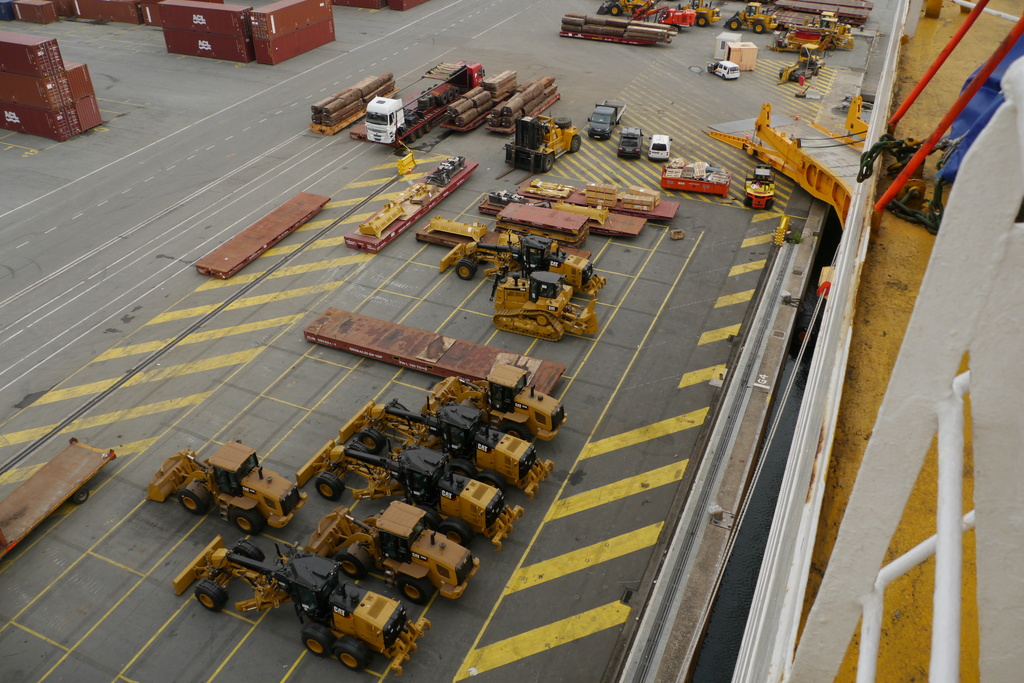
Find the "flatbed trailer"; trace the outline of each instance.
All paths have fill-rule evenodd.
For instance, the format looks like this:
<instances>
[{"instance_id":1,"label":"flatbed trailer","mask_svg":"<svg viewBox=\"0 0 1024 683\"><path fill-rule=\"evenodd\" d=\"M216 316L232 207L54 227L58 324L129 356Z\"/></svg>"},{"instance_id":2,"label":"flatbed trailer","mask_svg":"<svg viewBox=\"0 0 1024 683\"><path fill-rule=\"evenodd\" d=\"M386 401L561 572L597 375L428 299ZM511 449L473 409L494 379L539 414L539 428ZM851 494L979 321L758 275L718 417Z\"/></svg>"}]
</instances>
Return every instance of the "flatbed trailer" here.
<instances>
[{"instance_id":1,"label":"flatbed trailer","mask_svg":"<svg viewBox=\"0 0 1024 683\"><path fill-rule=\"evenodd\" d=\"M89 492L84 486L103 467L117 457L113 450L106 451L82 444L75 438L70 438L68 446L35 472L0 502L0 557L10 551L47 517L69 499L78 504L85 502Z\"/></svg>"},{"instance_id":2,"label":"flatbed trailer","mask_svg":"<svg viewBox=\"0 0 1024 683\"><path fill-rule=\"evenodd\" d=\"M475 162L467 161L464 166L439 192L420 204L410 204L405 210L404 217L390 223L385 231L379 237L362 233L358 226L344 236L346 246L353 249L374 253L378 252L414 224L442 200L466 181L479 164Z\"/></svg>"},{"instance_id":3,"label":"flatbed trailer","mask_svg":"<svg viewBox=\"0 0 1024 683\"><path fill-rule=\"evenodd\" d=\"M334 308L330 308L305 328L303 334L307 341L350 352L362 356L442 377L461 377L470 381L484 380L498 364L507 364L522 368L528 373L527 383L542 393L550 394L566 369L562 364L504 351L494 348Z\"/></svg>"},{"instance_id":4,"label":"flatbed trailer","mask_svg":"<svg viewBox=\"0 0 1024 683\"><path fill-rule=\"evenodd\" d=\"M365 105L358 112L346 117L336 124L330 126L311 122L310 127L311 132L328 136L333 135L346 128L365 116ZM397 88L381 94L376 96L389 98L397 92ZM365 127L363 133L365 137Z\"/></svg>"},{"instance_id":5,"label":"flatbed trailer","mask_svg":"<svg viewBox=\"0 0 1024 683\"><path fill-rule=\"evenodd\" d=\"M316 215L330 199L330 197L302 192L296 195L239 234L233 237L212 252L197 261L194 265L200 274L223 279L229 278L249 263Z\"/></svg>"},{"instance_id":6,"label":"flatbed trailer","mask_svg":"<svg viewBox=\"0 0 1024 683\"><path fill-rule=\"evenodd\" d=\"M560 93L556 93L546 100L539 106L529 112L523 114L524 117L533 117L543 112L560 99ZM511 134L515 132L515 123L508 127L485 125L486 130L502 134Z\"/></svg>"},{"instance_id":7,"label":"flatbed trailer","mask_svg":"<svg viewBox=\"0 0 1024 683\"><path fill-rule=\"evenodd\" d=\"M496 244L500 242L499 234L493 231L488 231L478 241L469 236L429 230L429 225L416 231L416 240L424 242L452 248L461 244L466 244L473 241L477 241L482 244ZM562 246L561 249L568 254L577 256L590 261L592 254L590 250Z\"/></svg>"},{"instance_id":8,"label":"flatbed trailer","mask_svg":"<svg viewBox=\"0 0 1024 683\"><path fill-rule=\"evenodd\" d=\"M646 224L646 219L641 217L610 213L607 219L602 223L592 219L588 223L589 233L617 237L629 237L638 235ZM498 215L507 205L492 204L487 197L483 202L478 205L478 212L487 215ZM552 199L547 199L543 201L530 204L543 206Z\"/></svg>"},{"instance_id":9,"label":"flatbed trailer","mask_svg":"<svg viewBox=\"0 0 1024 683\"><path fill-rule=\"evenodd\" d=\"M529 204L511 203L502 209L497 216L496 230L514 232L521 234L533 234L551 238L563 246L578 248L582 246L589 234L589 221L587 216Z\"/></svg>"},{"instance_id":10,"label":"flatbed trailer","mask_svg":"<svg viewBox=\"0 0 1024 683\"><path fill-rule=\"evenodd\" d=\"M810 14L817 17L824 11L834 11L840 21L847 24L861 26L867 21L873 8L873 3L866 0L833 0L829 1L807 0L776 0L775 5L779 10L785 10Z\"/></svg>"},{"instance_id":11,"label":"flatbed trailer","mask_svg":"<svg viewBox=\"0 0 1024 683\"><path fill-rule=\"evenodd\" d=\"M648 220L665 221L674 218L680 206L679 202L661 199L653 211L646 211L638 209L624 207L620 198L613 207L608 207L610 212L625 215L641 217ZM574 187L572 193L561 200L565 202L583 206L588 204L585 193ZM518 189L517 193L530 198L549 199L551 198L532 191L530 183L526 182Z\"/></svg>"},{"instance_id":12,"label":"flatbed trailer","mask_svg":"<svg viewBox=\"0 0 1024 683\"><path fill-rule=\"evenodd\" d=\"M650 39L630 37L603 35L575 31L559 30L559 36L564 37L600 41L643 46L655 45L661 42L671 43L671 38L665 41L660 41L656 39Z\"/></svg>"}]
</instances>

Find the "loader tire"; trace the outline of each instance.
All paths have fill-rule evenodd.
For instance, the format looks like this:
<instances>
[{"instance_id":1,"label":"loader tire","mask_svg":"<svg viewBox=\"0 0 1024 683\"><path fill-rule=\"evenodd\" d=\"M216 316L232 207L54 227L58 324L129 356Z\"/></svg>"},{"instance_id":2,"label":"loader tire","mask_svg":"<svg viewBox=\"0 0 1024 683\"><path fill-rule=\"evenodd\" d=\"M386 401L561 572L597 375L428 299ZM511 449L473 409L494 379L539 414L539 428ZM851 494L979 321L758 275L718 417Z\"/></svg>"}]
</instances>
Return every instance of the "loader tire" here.
<instances>
[{"instance_id":1,"label":"loader tire","mask_svg":"<svg viewBox=\"0 0 1024 683\"><path fill-rule=\"evenodd\" d=\"M541 170L543 173L547 173L551 171L553 167L555 159L554 153L548 153L543 156L541 166L542 166Z\"/></svg>"},{"instance_id":2,"label":"loader tire","mask_svg":"<svg viewBox=\"0 0 1024 683\"><path fill-rule=\"evenodd\" d=\"M356 440L366 448L368 453L375 454L379 454L384 448L386 444L385 437L377 430L373 428L368 428L355 433Z\"/></svg>"},{"instance_id":3,"label":"loader tire","mask_svg":"<svg viewBox=\"0 0 1024 683\"><path fill-rule=\"evenodd\" d=\"M466 548L475 537L475 533L466 521L458 518L448 518L443 521L437 530L452 541Z\"/></svg>"},{"instance_id":4,"label":"loader tire","mask_svg":"<svg viewBox=\"0 0 1024 683\"><path fill-rule=\"evenodd\" d=\"M263 551L250 541L243 539L236 543L231 552L241 555L247 558L261 563L265 558Z\"/></svg>"},{"instance_id":5,"label":"loader tire","mask_svg":"<svg viewBox=\"0 0 1024 683\"><path fill-rule=\"evenodd\" d=\"M212 497L208 490L195 482L189 484L178 493L178 499L181 505L189 512L193 514L200 515L205 514L208 510L212 502Z\"/></svg>"},{"instance_id":6,"label":"loader tire","mask_svg":"<svg viewBox=\"0 0 1024 683\"><path fill-rule=\"evenodd\" d=\"M500 426L500 430L506 433L525 441L530 442L533 440L534 436L526 426L517 422L506 421Z\"/></svg>"},{"instance_id":7,"label":"loader tire","mask_svg":"<svg viewBox=\"0 0 1024 683\"><path fill-rule=\"evenodd\" d=\"M359 580L365 578L368 574L369 568L372 564L372 559L369 554L362 546L354 545L341 551L335 555L333 559L340 565L343 572L350 577Z\"/></svg>"},{"instance_id":8,"label":"loader tire","mask_svg":"<svg viewBox=\"0 0 1024 683\"><path fill-rule=\"evenodd\" d=\"M227 602L228 596L226 589L222 586L209 578L203 578L197 585L194 592L197 600L203 607L211 611L216 612L221 611Z\"/></svg>"},{"instance_id":9,"label":"loader tire","mask_svg":"<svg viewBox=\"0 0 1024 683\"><path fill-rule=\"evenodd\" d=\"M726 25L727 28L732 31L736 31L740 29L742 25L741 21L738 18L734 17L728 21Z\"/></svg>"},{"instance_id":10,"label":"loader tire","mask_svg":"<svg viewBox=\"0 0 1024 683\"><path fill-rule=\"evenodd\" d=\"M582 140L581 136L577 134L572 137L568 151L570 153L575 153L580 149L582 144Z\"/></svg>"},{"instance_id":11,"label":"loader tire","mask_svg":"<svg viewBox=\"0 0 1024 683\"><path fill-rule=\"evenodd\" d=\"M705 27L708 25L709 21L707 17L703 15L696 17L696 22L697 26L701 27Z\"/></svg>"},{"instance_id":12,"label":"loader tire","mask_svg":"<svg viewBox=\"0 0 1024 683\"><path fill-rule=\"evenodd\" d=\"M476 475L477 470L471 461L461 458L455 458L449 461L449 470L461 475L472 478Z\"/></svg>"},{"instance_id":13,"label":"loader tire","mask_svg":"<svg viewBox=\"0 0 1024 683\"><path fill-rule=\"evenodd\" d=\"M609 12L611 15L616 16L623 14L623 7L619 4L615 4L610 7Z\"/></svg>"},{"instance_id":14,"label":"loader tire","mask_svg":"<svg viewBox=\"0 0 1024 683\"><path fill-rule=\"evenodd\" d=\"M478 268L477 264L468 258L461 258L456 265L455 272L458 278L464 280L472 280L477 272Z\"/></svg>"},{"instance_id":15,"label":"loader tire","mask_svg":"<svg viewBox=\"0 0 1024 683\"><path fill-rule=\"evenodd\" d=\"M318 623L308 623L302 627L301 636L303 644L313 655L319 657L326 657L331 651L334 644L334 636L328 628Z\"/></svg>"},{"instance_id":16,"label":"loader tire","mask_svg":"<svg viewBox=\"0 0 1024 683\"><path fill-rule=\"evenodd\" d=\"M359 671L367 668L372 661L372 653L369 649L363 642L346 637L342 637L335 642L332 648L333 653L343 665L352 670Z\"/></svg>"},{"instance_id":17,"label":"loader tire","mask_svg":"<svg viewBox=\"0 0 1024 683\"><path fill-rule=\"evenodd\" d=\"M553 122L557 128L561 129L565 129L571 126L572 122L571 118L567 117L554 117Z\"/></svg>"},{"instance_id":18,"label":"loader tire","mask_svg":"<svg viewBox=\"0 0 1024 683\"><path fill-rule=\"evenodd\" d=\"M229 512L229 519L238 529L247 534L252 535L259 534L265 526L266 521L258 511L235 508Z\"/></svg>"},{"instance_id":19,"label":"loader tire","mask_svg":"<svg viewBox=\"0 0 1024 683\"><path fill-rule=\"evenodd\" d=\"M766 32L767 28L764 22L759 20L754 23L753 28L754 33L760 35Z\"/></svg>"},{"instance_id":20,"label":"loader tire","mask_svg":"<svg viewBox=\"0 0 1024 683\"><path fill-rule=\"evenodd\" d=\"M341 497L345 488L342 479L332 472L323 472L316 477L314 484L317 491L321 496L328 500L335 501Z\"/></svg>"},{"instance_id":21,"label":"loader tire","mask_svg":"<svg viewBox=\"0 0 1024 683\"><path fill-rule=\"evenodd\" d=\"M429 601L435 590L432 584L425 578L412 577L406 575L402 575L397 578L397 585L402 594L410 601L416 604L424 604Z\"/></svg>"},{"instance_id":22,"label":"loader tire","mask_svg":"<svg viewBox=\"0 0 1024 683\"><path fill-rule=\"evenodd\" d=\"M504 478L499 474L492 470L482 470L473 477L475 480L488 485L504 493L506 490L507 484Z\"/></svg>"},{"instance_id":23,"label":"loader tire","mask_svg":"<svg viewBox=\"0 0 1024 683\"><path fill-rule=\"evenodd\" d=\"M424 513L424 523L428 530L437 530L442 523L443 519L438 511L432 508L419 505L415 507Z\"/></svg>"}]
</instances>

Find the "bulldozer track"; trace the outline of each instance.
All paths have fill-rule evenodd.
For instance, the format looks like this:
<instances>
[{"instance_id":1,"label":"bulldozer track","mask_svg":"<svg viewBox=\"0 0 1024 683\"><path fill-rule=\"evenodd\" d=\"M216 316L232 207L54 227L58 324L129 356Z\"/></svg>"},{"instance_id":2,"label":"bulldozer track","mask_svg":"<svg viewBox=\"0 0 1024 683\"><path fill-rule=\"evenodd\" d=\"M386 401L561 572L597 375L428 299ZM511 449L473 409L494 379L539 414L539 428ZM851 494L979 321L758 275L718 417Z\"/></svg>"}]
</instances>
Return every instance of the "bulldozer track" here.
<instances>
[{"instance_id":1,"label":"bulldozer track","mask_svg":"<svg viewBox=\"0 0 1024 683\"><path fill-rule=\"evenodd\" d=\"M557 341L564 336L564 326L554 315L546 311L532 311L528 313L515 309L502 309L495 312L493 319L496 327L501 330L550 341Z\"/></svg>"}]
</instances>

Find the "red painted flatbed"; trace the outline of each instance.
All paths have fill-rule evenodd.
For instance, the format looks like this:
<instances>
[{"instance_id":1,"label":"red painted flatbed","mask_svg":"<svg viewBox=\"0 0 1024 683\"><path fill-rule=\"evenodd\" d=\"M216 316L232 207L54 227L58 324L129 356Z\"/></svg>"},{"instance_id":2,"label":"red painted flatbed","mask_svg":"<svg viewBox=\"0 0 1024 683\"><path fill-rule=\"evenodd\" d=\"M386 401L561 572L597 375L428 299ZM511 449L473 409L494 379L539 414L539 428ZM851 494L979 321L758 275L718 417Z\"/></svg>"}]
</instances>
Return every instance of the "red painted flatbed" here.
<instances>
[{"instance_id":1,"label":"red painted flatbed","mask_svg":"<svg viewBox=\"0 0 1024 683\"><path fill-rule=\"evenodd\" d=\"M201 274L224 279L231 277L246 265L316 215L330 199L330 197L302 192L296 195L242 232L233 237L209 254L198 260L195 264L197 271Z\"/></svg>"},{"instance_id":2,"label":"red painted flatbed","mask_svg":"<svg viewBox=\"0 0 1024 683\"><path fill-rule=\"evenodd\" d=\"M612 213L641 217L650 220L662 221L674 218L680 206L679 202L661 199L653 211L623 208L621 198L615 206L608 209ZM564 202L583 206L587 204L585 193L578 189L574 189L573 193L568 197L560 200ZM530 191L531 187L528 181L517 190L518 194L531 198L546 199L550 198Z\"/></svg>"},{"instance_id":3,"label":"red painted flatbed","mask_svg":"<svg viewBox=\"0 0 1024 683\"><path fill-rule=\"evenodd\" d=\"M35 472L4 499L0 501L0 557L9 551L64 502L72 498L78 503L84 502L88 495L88 489L81 489L100 469L117 457L113 450L106 451L82 444L72 437L68 446Z\"/></svg>"},{"instance_id":4,"label":"red painted flatbed","mask_svg":"<svg viewBox=\"0 0 1024 683\"><path fill-rule=\"evenodd\" d=\"M496 229L520 233L531 233L551 238L566 246L581 247L589 233L589 222L587 216L529 204L511 203L500 211L497 217Z\"/></svg>"},{"instance_id":5,"label":"red painted flatbed","mask_svg":"<svg viewBox=\"0 0 1024 683\"><path fill-rule=\"evenodd\" d=\"M360 231L358 226L344 236L346 247L372 253L377 253L409 228L458 187L466 181L479 164L475 162L467 161L462 169L452 177L448 183L441 188L440 192L421 204L415 209L410 208L407 218L396 220L390 224L380 237L364 234Z\"/></svg>"},{"instance_id":6,"label":"red painted flatbed","mask_svg":"<svg viewBox=\"0 0 1024 683\"><path fill-rule=\"evenodd\" d=\"M367 357L442 377L461 377L471 381L485 379L495 365L501 363L516 365L528 371L528 383L543 393L550 393L566 369L564 365L465 341L334 308L330 308L304 329L305 340Z\"/></svg>"}]
</instances>

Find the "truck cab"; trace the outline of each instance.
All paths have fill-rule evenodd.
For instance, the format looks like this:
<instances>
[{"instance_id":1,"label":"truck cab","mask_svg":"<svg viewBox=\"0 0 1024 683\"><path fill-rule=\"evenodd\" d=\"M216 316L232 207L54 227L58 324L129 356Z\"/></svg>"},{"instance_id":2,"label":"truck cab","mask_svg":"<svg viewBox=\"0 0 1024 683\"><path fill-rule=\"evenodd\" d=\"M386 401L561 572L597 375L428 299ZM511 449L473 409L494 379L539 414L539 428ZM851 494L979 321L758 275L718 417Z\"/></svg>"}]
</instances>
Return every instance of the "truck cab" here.
<instances>
[{"instance_id":1,"label":"truck cab","mask_svg":"<svg viewBox=\"0 0 1024 683\"><path fill-rule=\"evenodd\" d=\"M618 157L640 158L644 144L644 134L640 128L633 127L623 128L620 137L617 152Z\"/></svg>"},{"instance_id":2,"label":"truck cab","mask_svg":"<svg viewBox=\"0 0 1024 683\"><path fill-rule=\"evenodd\" d=\"M396 141L397 132L400 128L404 128L406 124L405 114L402 100L382 97L377 97L367 104L365 120L366 130L369 141L381 143L392 143Z\"/></svg>"},{"instance_id":3,"label":"truck cab","mask_svg":"<svg viewBox=\"0 0 1024 683\"><path fill-rule=\"evenodd\" d=\"M605 101L601 104L597 104L588 120L587 132L589 137L596 139L607 139L611 137L612 130L620 121L626 107L626 103Z\"/></svg>"}]
</instances>

